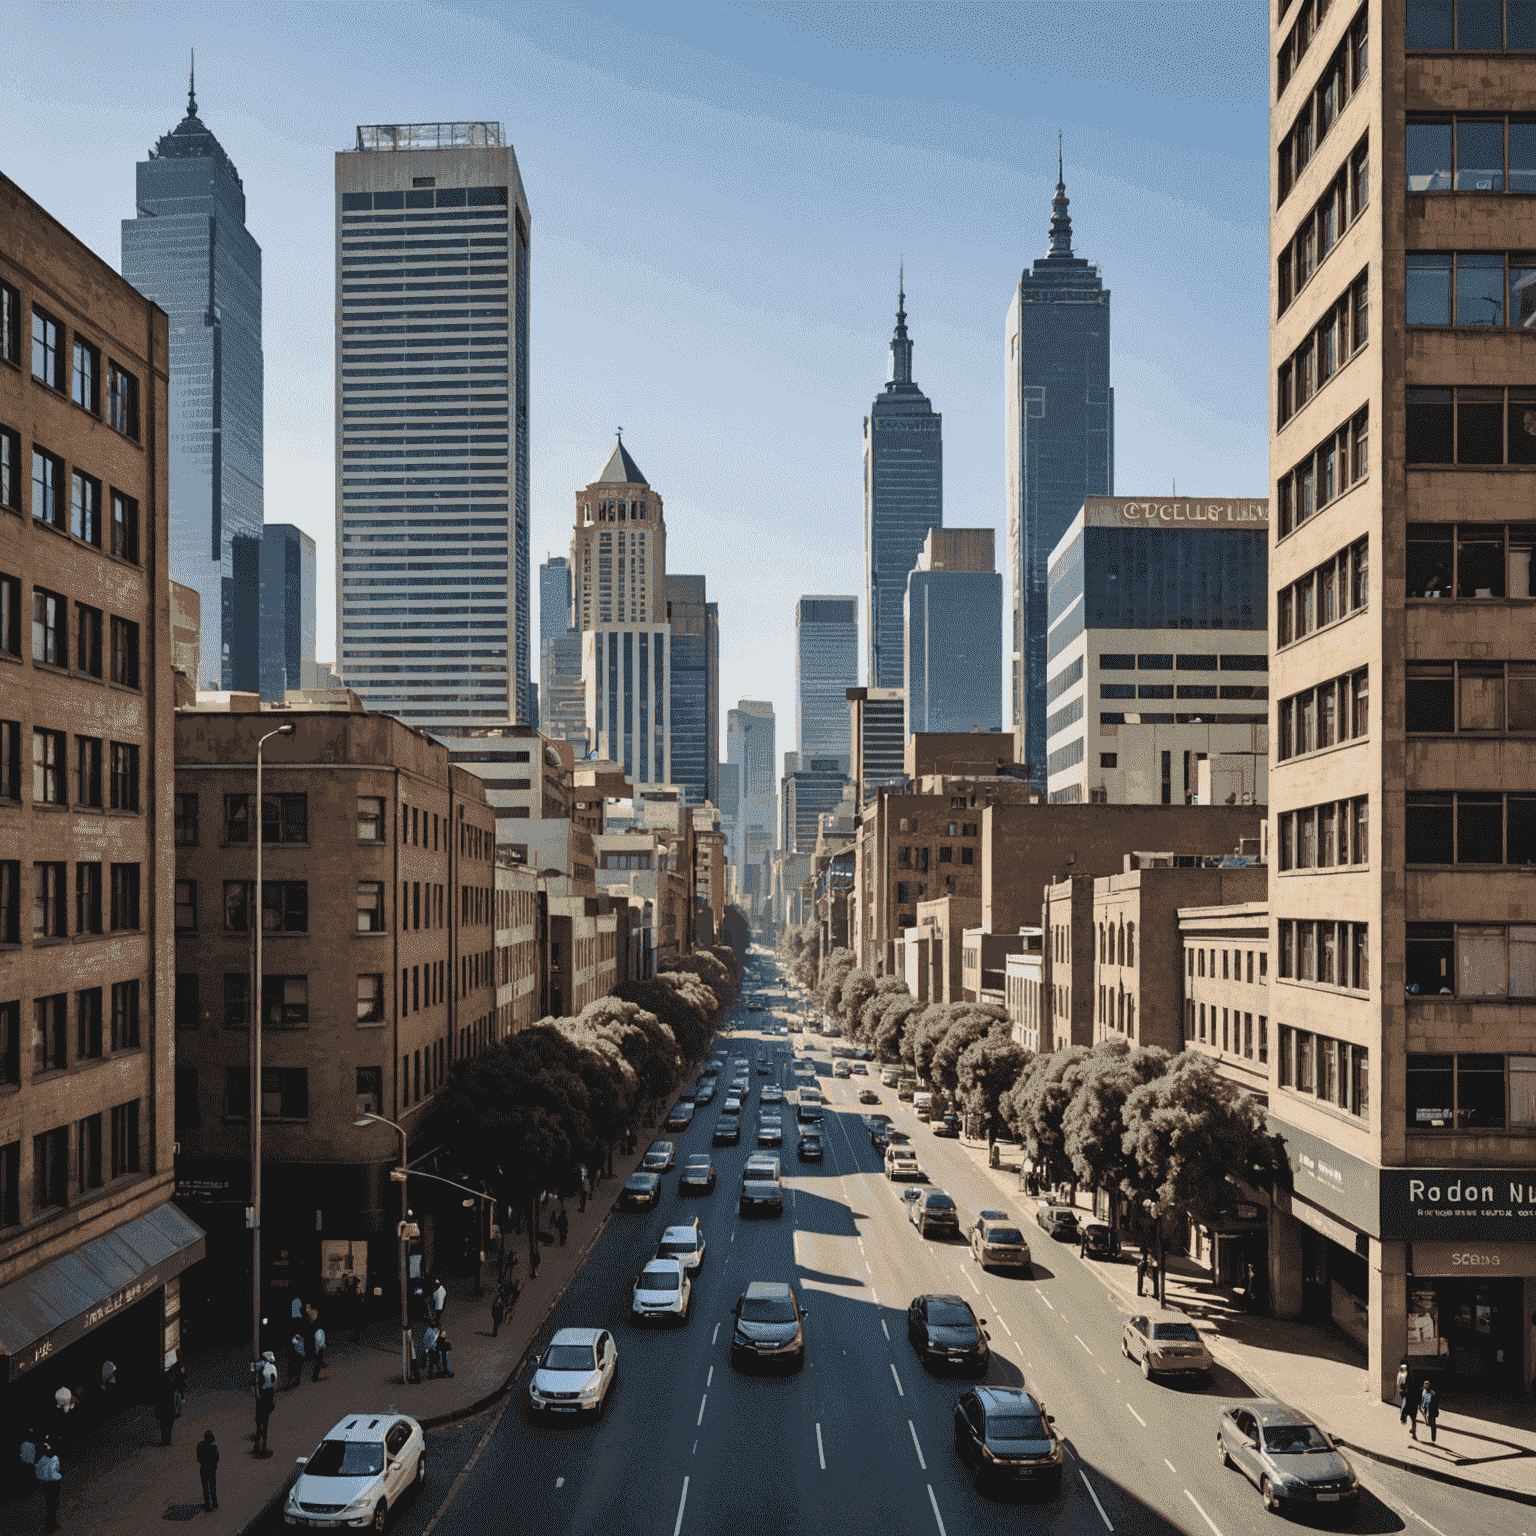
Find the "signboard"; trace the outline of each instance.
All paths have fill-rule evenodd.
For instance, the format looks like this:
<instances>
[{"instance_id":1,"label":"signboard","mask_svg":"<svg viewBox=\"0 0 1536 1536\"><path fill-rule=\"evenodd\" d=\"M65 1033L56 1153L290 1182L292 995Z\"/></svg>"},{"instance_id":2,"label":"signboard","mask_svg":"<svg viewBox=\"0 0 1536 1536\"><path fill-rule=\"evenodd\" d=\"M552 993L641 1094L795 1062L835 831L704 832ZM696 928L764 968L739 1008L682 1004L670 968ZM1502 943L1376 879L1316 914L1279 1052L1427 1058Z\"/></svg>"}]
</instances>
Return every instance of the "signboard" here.
<instances>
[{"instance_id":1,"label":"signboard","mask_svg":"<svg viewBox=\"0 0 1536 1536\"><path fill-rule=\"evenodd\" d=\"M1283 1139L1293 1175L1293 1194L1315 1205L1358 1230L1377 1237L1381 1234L1380 1169L1339 1149L1325 1141L1270 1116L1269 1130Z\"/></svg>"},{"instance_id":2,"label":"signboard","mask_svg":"<svg viewBox=\"0 0 1536 1536\"><path fill-rule=\"evenodd\" d=\"M1433 1241L1415 1241L1412 1245L1409 1272L1416 1277L1466 1276L1481 1279L1493 1279L1536 1275L1536 1244L1478 1241L1456 1243Z\"/></svg>"},{"instance_id":3,"label":"signboard","mask_svg":"<svg viewBox=\"0 0 1536 1536\"><path fill-rule=\"evenodd\" d=\"M1213 499L1180 497L1145 499L1113 497L1088 497L1084 503L1084 524L1089 527L1124 526L1240 528L1263 530L1269 527L1269 502L1262 498Z\"/></svg>"},{"instance_id":4,"label":"signboard","mask_svg":"<svg viewBox=\"0 0 1536 1536\"><path fill-rule=\"evenodd\" d=\"M1536 1240L1536 1166L1517 1169L1436 1168L1380 1169L1380 1201L1382 1236L1413 1239L1417 1251L1420 1239L1458 1244Z\"/></svg>"}]
</instances>

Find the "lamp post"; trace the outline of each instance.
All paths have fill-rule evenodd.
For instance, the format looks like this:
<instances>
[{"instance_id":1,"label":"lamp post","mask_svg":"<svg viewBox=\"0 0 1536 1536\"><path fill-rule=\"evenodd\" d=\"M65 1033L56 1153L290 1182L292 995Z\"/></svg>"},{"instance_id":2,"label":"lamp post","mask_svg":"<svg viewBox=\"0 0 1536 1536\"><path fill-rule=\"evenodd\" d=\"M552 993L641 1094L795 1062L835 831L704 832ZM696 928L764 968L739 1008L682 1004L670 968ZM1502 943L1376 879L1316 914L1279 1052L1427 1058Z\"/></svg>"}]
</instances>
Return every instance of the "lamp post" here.
<instances>
[{"instance_id":1,"label":"lamp post","mask_svg":"<svg viewBox=\"0 0 1536 1536\"><path fill-rule=\"evenodd\" d=\"M266 740L278 735L291 736L296 731L293 722L287 722L260 737L256 745L256 787L254 813L255 877L251 919L254 930L249 1072L250 1080L250 1131L251 1201L246 1220L252 1234L252 1371L262 1356L261 1256L262 1058L262 947L264 912L263 881L262 751Z\"/></svg>"},{"instance_id":2,"label":"lamp post","mask_svg":"<svg viewBox=\"0 0 1536 1536\"><path fill-rule=\"evenodd\" d=\"M401 1184L401 1211L398 1235L401 1341L402 1384L410 1383L411 1339L408 1306L407 1252L408 1206L406 1186L407 1166L407 1138L405 1130L398 1124L382 1116L370 1113L362 1116L353 1123L361 1129L376 1124L388 1125L399 1135L401 1143L400 1168L391 1175Z\"/></svg>"}]
</instances>

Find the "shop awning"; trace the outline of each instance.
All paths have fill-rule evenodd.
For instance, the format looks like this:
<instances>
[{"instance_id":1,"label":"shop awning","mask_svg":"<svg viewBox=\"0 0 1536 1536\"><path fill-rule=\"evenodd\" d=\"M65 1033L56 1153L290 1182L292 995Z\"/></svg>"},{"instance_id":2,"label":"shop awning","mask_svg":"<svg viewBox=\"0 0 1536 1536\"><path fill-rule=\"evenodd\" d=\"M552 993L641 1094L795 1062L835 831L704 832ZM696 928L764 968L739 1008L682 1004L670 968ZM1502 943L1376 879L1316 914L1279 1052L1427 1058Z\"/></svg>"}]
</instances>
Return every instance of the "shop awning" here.
<instances>
[{"instance_id":1,"label":"shop awning","mask_svg":"<svg viewBox=\"0 0 1536 1536\"><path fill-rule=\"evenodd\" d=\"M154 1292L206 1253L203 1230L169 1202L46 1264L0 1290L0 1381L14 1380L111 1317Z\"/></svg>"}]
</instances>

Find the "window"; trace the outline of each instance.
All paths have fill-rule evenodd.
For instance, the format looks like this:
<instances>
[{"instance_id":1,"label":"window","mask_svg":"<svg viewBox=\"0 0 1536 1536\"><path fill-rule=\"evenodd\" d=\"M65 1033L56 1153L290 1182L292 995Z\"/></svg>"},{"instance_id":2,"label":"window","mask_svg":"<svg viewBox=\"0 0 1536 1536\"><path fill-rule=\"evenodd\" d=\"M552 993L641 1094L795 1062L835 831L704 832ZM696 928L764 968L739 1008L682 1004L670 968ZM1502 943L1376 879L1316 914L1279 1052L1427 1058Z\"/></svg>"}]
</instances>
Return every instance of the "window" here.
<instances>
[{"instance_id":1,"label":"window","mask_svg":"<svg viewBox=\"0 0 1536 1536\"><path fill-rule=\"evenodd\" d=\"M75 663L77 671L99 679L103 676L102 629L102 610L76 603L76 633L77 639Z\"/></svg>"},{"instance_id":2,"label":"window","mask_svg":"<svg viewBox=\"0 0 1536 1536\"><path fill-rule=\"evenodd\" d=\"M1368 410L1363 407L1349 422L1337 429L1279 480L1278 487L1280 510L1280 536L1284 537L1366 476L1369 463L1369 433Z\"/></svg>"},{"instance_id":3,"label":"window","mask_svg":"<svg viewBox=\"0 0 1536 1536\"><path fill-rule=\"evenodd\" d=\"M307 793L262 794L262 840L264 844L304 844L308 842ZM250 842L250 795L225 795L226 843L242 844Z\"/></svg>"},{"instance_id":4,"label":"window","mask_svg":"<svg viewBox=\"0 0 1536 1536\"><path fill-rule=\"evenodd\" d=\"M71 394L74 403L93 414L99 414L100 364L99 351L77 335L73 345L73 358Z\"/></svg>"},{"instance_id":5,"label":"window","mask_svg":"<svg viewBox=\"0 0 1536 1536\"><path fill-rule=\"evenodd\" d=\"M137 745L113 742L111 746L111 806L112 810L137 812L140 808L139 797L139 749Z\"/></svg>"},{"instance_id":6,"label":"window","mask_svg":"<svg viewBox=\"0 0 1536 1536\"><path fill-rule=\"evenodd\" d=\"M11 429L0 426L0 506L19 512L21 507L22 455L20 436Z\"/></svg>"},{"instance_id":7,"label":"window","mask_svg":"<svg viewBox=\"0 0 1536 1536\"><path fill-rule=\"evenodd\" d=\"M1279 706L1280 734L1278 756L1282 761L1368 735L1369 717L1368 668L1341 678L1333 679L1281 701Z\"/></svg>"},{"instance_id":8,"label":"window","mask_svg":"<svg viewBox=\"0 0 1536 1536\"><path fill-rule=\"evenodd\" d=\"M175 798L174 841L177 846L199 846L199 821L198 796L194 793L176 793Z\"/></svg>"},{"instance_id":9,"label":"window","mask_svg":"<svg viewBox=\"0 0 1536 1536\"><path fill-rule=\"evenodd\" d=\"M62 993L34 999L34 1068L37 1073L63 1069L67 1066L66 995Z\"/></svg>"},{"instance_id":10,"label":"window","mask_svg":"<svg viewBox=\"0 0 1536 1536\"><path fill-rule=\"evenodd\" d=\"M77 992L76 997L76 1055L79 1060L99 1059L103 1053L103 1004L101 988L97 987Z\"/></svg>"},{"instance_id":11,"label":"window","mask_svg":"<svg viewBox=\"0 0 1536 1536\"><path fill-rule=\"evenodd\" d=\"M1480 600L1528 599L1536 595L1532 588L1532 556L1536 549L1536 524L1415 524L1407 524L1406 594L1409 598Z\"/></svg>"},{"instance_id":12,"label":"window","mask_svg":"<svg viewBox=\"0 0 1536 1536\"><path fill-rule=\"evenodd\" d=\"M140 686L139 659L139 624L113 615L111 620L112 682L136 689Z\"/></svg>"},{"instance_id":13,"label":"window","mask_svg":"<svg viewBox=\"0 0 1536 1536\"><path fill-rule=\"evenodd\" d=\"M113 489L111 496L111 543L110 552L115 556L133 564L139 564L139 508L135 499Z\"/></svg>"},{"instance_id":14,"label":"window","mask_svg":"<svg viewBox=\"0 0 1536 1536\"><path fill-rule=\"evenodd\" d=\"M138 1099L114 1107L111 1112L112 1159L112 1177L116 1178L138 1173L140 1169L140 1107Z\"/></svg>"},{"instance_id":15,"label":"window","mask_svg":"<svg viewBox=\"0 0 1536 1536\"><path fill-rule=\"evenodd\" d=\"M1410 114L1407 121L1407 190L1412 193L1465 192L1483 193L1526 192L1536 190L1536 119L1518 117L1451 115L1422 116Z\"/></svg>"},{"instance_id":16,"label":"window","mask_svg":"<svg viewBox=\"0 0 1536 1536\"><path fill-rule=\"evenodd\" d=\"M1492 51L1536 48L1536 12L1519 0L1451 0L1418 0L1407 9L1407 50L1446 51L1453 50Z\"/></svg>"},{"instance_id":17,"label":"window","mask_svg":"<svg viewBox=\"0 0 1536 1536\"><path fill-rule=\"evenodd\" d=\"M1369 924L1361 923L1281 919L1278 924L1280 977L1359 991L1369 990ZM1261 952L1259 977L1261 984L1265 981L1265 957Z\"/></svg>"},{"instance_id":18,"label":"window","mask_svg":"<svg viewBox=\"0 0 1536 1536\"><path fill-rule=\"evenodd\" d=\"M65 628L67 604L63 597L35 586L33 596L33 661L47 665L63 667L67 665L67 646Z\"/></svg>"},{"instance_id":19,"label":"window","mask_svg":"<svg viewBox=\"0 0 1536 1536\"><path fill-rule=\"evenodd\" d=\"M307 932L308 899L306 882L283 882L263 881L263 932ZM250 881L226 881L224 886L225 898L225 932L249 932Z\"/></svg>"},{"instance_id":20,"label":"window","mask_svg":"<svg viewBox=\"0 0 1536 1536\"><path fill-rule=\"evenodd\" d=\"M76 469L71 476L71 532L73 536L98 547L101 541L100 509L101 505L101 487L98 481Z\"/></svg>"},{"instance_id":21,"label":"window","mask_svg":"<svg viewBox=\"0 0 1536 1536\"><path fill-rule=\"evenodd\" d=\"M1409 662L1405 670L1405 728L1410 733L1521 733L1536 730L1536 662Z\"/></svg>"},{"instance_id":22,"label":"window","mask_svg":"<svg viewBox=\"0 0 1536 1536\"><path fill-rule=\"evenodd\" d=\"M32 799L35 804L63 804L65 793L64 773L65 763L65 738L64 733L34 728L32 735L32 756L33 774Z\"/></svg>"},{"instance_id":23,"label":"window","mask_svg":"<svg viewBox=\"0 0 1536 1536\"><path fill-rule=\"evenodd\" d=\"M79 862L76 866L76 934L98 934L103 933L102 865L98 862Z\"/></svg>"},{"instance_id":24,"label":"window","mask_svg":"<svg viewBox=\"0 0 1536 1536\"><path fill-rule=\"evenodd\" d=\"M63 938L67 936L66 920L65 864L61 862L34 862L33 940Z\"/></svg>"},{"instance_id":25,"label":"window","mask_svg":"<svg viewBox=\"0 0 1536 1536\"><path fill-rule=\"evenodd\" d=\"M362 1023L382 1022L384 1018L383 977L379 972L357 975L357 1022Z\"/></svg>"},{"instance_id":26,"label":"window","mask_svg":"<svg viewBox=\"0 0 1536 1536\"><path fill-rule=\"evenodd\" d=\"M223 979L223 997L224 1001L223 1018L224 1027L230 1029L248 1029L250 1020L250 973L245 971L234 973L225 973Z\"/></svg>"},{"instance_id":27,"label":"window","mask_svg":"<svg viewBox=\"0 0 1536 1536\"><path fill-rule=\"evenodd\" d=\"M57 455L34 446L32 454L32 513L35 520L60 529L65 529L65 462Z\"/></svg>"},{"instance_id":28,"label":"window","mask_svg":"<svg viewBox=\"0 0 1536 1536\"><path fill-rule=\"evenodd\" d=\"M384 887L382 882L358 882L357 895L358 932L382 932L384 928L384 904L383 897Z\"/></svg>"},{"instance_id":29,"label":"window","mask_svg":"<svg viewBox=\"0 0 1536 1536\"><path fill-rule=\"evenodd\" d=\"M33 1137L34 1208L37 1212L65 1206L68 1199L68 1167L69 1133L66 1125Z\"/></svg>"},{"instance_id":30,"label":"window","mask_svg":"<svg viewBox=\"0 0 1536 1536\"><path fill-rule=\"evenodd\" d=\"M21 359L21 304L19 292L10 285L0 281L0 359L19 366Z\"/></svg>"},{"instance_id":31,"label":"window","mask_svg":"<svg viewBox=\"0 0 1536 1536\"><path fill-rule=\"evenodd\" d=\"M366 843L381 843L384 839L384 801L382 797L358 796L357 801L358 841Z\"/></svg>"},{"instance_id":32,"label":"window","mask_svg":"<svg viewBox=\"0 0 1536 1536\"><path fill-rule=\"evenodd\" d=\"M1295 582L1280 588L1277 597L1277 629L1280 645L1290 644L1365 607L1368 585L1368 540L1362 538Z\"/></svg>"},{"instance_id":33,"label":"window","mask_svg":"<svg viewBox=\"0 0 1536 1536\"><path fill-rule=\"evenodd\" d=\"M21 865L20 860L2 860L0 864L0 944L19 944L21 935L21 891L20 887ZM0 1082L6 1081L1 1075Z\"/></svg>"},{"instance_id":34,"label":"window","mask_svg":"<svg viewBox=\"0 0 1536 1536\"><path fill-rule=\"evenodd\" d=\"M0 1003L0 1084L15 1084L21 1082L21 1004L17 1000L7 1003Z\"/></svg>"},{"instance_id":35,"label":"window","mask_svg":"<svg viewBox=\"0 0 1536 1536\"><path fill-rule=\"evenodd\" d=\"M195 932L197 927L197 882L192 880L176 880L175 885L175 927L178 932Z\"/></svg>"},{"instance_id":36,"label":"window","mask_svg":"<svg viewBox=\"0 0 1536 1536\"><path fill-rule=\"evenodd\" d=\"M136 1049L140 1046L139 1014L140 982L136 979L113 984L111 996L111 1050L116 1051Z\"/></svg>"},{"instance_id":37,"label":"window","mask_svg":"<svg viewBox=\"0 0 1536 1536\"><path fill-rule=\"evenodd\" d=\"M309 1019L307 976L284 976L264 975L262 979L262 1028L290 1028L307 1026Z\"/></svg>"},{"instance_id":38,"label":"window","mask_svg":"<svg viewBox=\"0 0 1536 1536\"><path fill-rule=\"evenodd\" d=\"M34 307L32 318L32 360L31 369L33 378L49 388L62 391L64 387L63 366L64 331L62 325L44 311Z\"/></svg>"},{"instance_id":39,"label":"window","mask_svg":"<svg viewBox=\"0 0 1536 1536\"><path fill-rule=\"evenodd\" d=\"M377 1066L356 1068L356 1108L358 1115L377 1114L382 1111L382 1068Z\"/></svg>"},{"instance_id":40,"label":"window","mask_svg":"<svg viewBox=\"0 0 1536 1536\"><path fill-rule=\"evenodd\" d=\"M113 863L111 867L111 927L113 931L137 931L140 927L140 865L136 863Z\"/></svg>"},{"instance_id":41,"label":"window","mask_svg":"<svg viewBox=\"0 0 1536 1536\"><path fill-rule=\"evenodd\" d=\"M122 434L137 440L139 433L138 381L135 377L114 363L108 363L108 419L111 426Z\"/></svg>"},{"instance_id":42,"label":"window","mask_svg":"<svg viewBox=\"0 0 1536 1536\"><path fill-rule=\"evenodd\" d=\"M19 658L21 654L21 611L22 592L20 579L12 576L0 575L0 652Z\"/></svg>"},{"instance_id":43,"label":"window","mask_svg":"<svg viewBox=\"0 0 1536 1536\"><path fill-rule=\"evenodd\" d=\"M1367 274L1360 274L1325 313L1319 323L1278 371L1277 409L1278 425L1283 427L1291 417L1367 340Z\"/></svg>"},{"instance_id":44,"label":"window","mask_svg":"<svg viewBox=\"0 0 1536 1536\"><path fill-rule=\"evenodd\" d=\"M307 1070L300 1068L264 1068L262 1072L261 1112L263 1121L304 1121L308 1115ZM250 1112L250 1076L248 1067L226 1067L225 1116L230 1119L248 1120Z\"/></svg>"},{"instance_id":45,"label":"window","mask_svg":"<svg viewBox=\"0 0 1536 1536\"><path fill-rule=\"evenodd\" d=\"M1407 927L1405 987L1409 997L1446 995L1482 999L1526 998L1536 996L1536 925L1409 923Z\"/></svg>"},{"instance_id":46,"label":"window","mask_svg":"<svg viewBox=\"0 0 1536 1536\"><path fill-rule=\"evenodd\" d=\"M175 979L175 1027L177 1031L197 1029L201 1024L200 978L197 973L177 973Z\"/></svg>"}]
</instances>

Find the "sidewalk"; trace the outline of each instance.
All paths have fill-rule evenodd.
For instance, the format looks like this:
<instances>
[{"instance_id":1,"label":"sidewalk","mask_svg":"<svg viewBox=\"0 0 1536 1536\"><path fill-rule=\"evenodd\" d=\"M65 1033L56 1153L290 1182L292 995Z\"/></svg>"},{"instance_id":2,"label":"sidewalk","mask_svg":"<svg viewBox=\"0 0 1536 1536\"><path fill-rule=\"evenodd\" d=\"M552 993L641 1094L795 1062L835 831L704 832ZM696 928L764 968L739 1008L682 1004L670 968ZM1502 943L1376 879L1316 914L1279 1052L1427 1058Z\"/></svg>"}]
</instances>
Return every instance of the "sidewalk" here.
<instances>
[{"instance_id":1,"label":"sidewalk","mask_svg":"<svg viewBox=\"0 0 1536 1536\"><path fill-rule=\"evenodd\" d=\"M634 1156L614 1159L615 1177L602 1179L584 1214L570 1201L567 1245L542 1246L538 1278L528 1282L527 1234L516 1238L523 1291L495 1339L491 1335L492 1284L476 1299L472 1279L450 1280L445 1317L453 1344L453 1376L402 1387L399 1377L399 1317L373 1321L354 1345L351 1330L328 1326L327 1367L316 1384L307 1365L302 1384L289 1388L284 1369L269 1427L270 1458L254 1455L254 1407L245 1348L215 1350L188 1360L189 1394L170 1449L160 1446L160 1432L148 1406L135 1407L75 1445L62 1456L61 1528L72 1536L121 1536L121 1532L157 1530L160 1521L191 1521L216 1536L243 1536L282 1498L295 1471L295 1458L308 1454L328 1429L347 1413L370 1409L409 1413L429 1428L482 1411L506 1393L547 1317L605 1226L619 1191L650 1143L643 1130ZM218 1511L204 1513L194 1446L211 1427L221 1450ZM42 1500L35 1496L15 1503L0 1502L0 1524L9 1532L43 1531Z\"/></svg>"},{"instance_id":2,"label":"sidewalk","mask_svg":"<svg viewBox=\"0 0 1536 1536\"><path fill-rule=\"evenodd\" d=\"M1516 1397L1456 1397L1454 1407L1442 1409L1438 1423L1438 1444L1429 1444L1427 1429L1420 1423L1417 1442L1409 1438L1395 1405L1381 1402L1369 1391L1364 1355L1338 1331L1312 1324L1249 1316L1239 1298L1216 1286L1210 1276L1185 1257L1168 1256L1167 1301L1194 1321L1217 1360L1261 1391L1312 1414L1337 1441L1365 1457L1439 1481L1536 1506L1536 1430L1529 1404ZM1018 1188L1018 1148L1008 1147L1002 1169L987 1168L987 1143L964 1140L960 1143L1022 1219L1032 1215L1033 1200ZM1119 1297L1128 1313L1137 1307L1134 1255L1118 1263L1091 1261L1089 1265ZM1051 1243L1045 1234L1030 1232L1029 1241ZM1091 1207L1091 1197L1080 1194L1079 1209ZM1050 1247L1073 1253L1066 1243Z\"/></svg>"}]
</instances>

